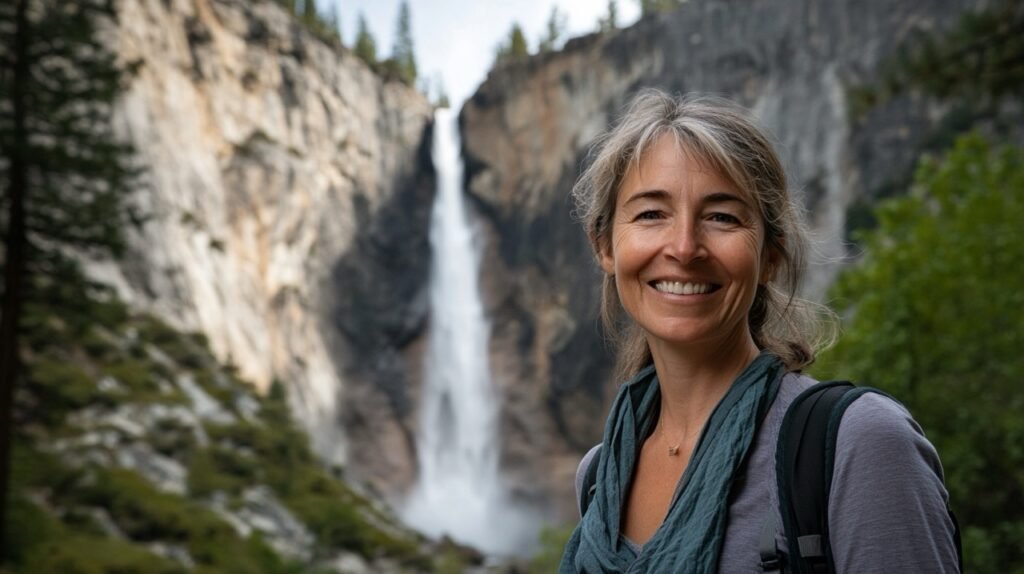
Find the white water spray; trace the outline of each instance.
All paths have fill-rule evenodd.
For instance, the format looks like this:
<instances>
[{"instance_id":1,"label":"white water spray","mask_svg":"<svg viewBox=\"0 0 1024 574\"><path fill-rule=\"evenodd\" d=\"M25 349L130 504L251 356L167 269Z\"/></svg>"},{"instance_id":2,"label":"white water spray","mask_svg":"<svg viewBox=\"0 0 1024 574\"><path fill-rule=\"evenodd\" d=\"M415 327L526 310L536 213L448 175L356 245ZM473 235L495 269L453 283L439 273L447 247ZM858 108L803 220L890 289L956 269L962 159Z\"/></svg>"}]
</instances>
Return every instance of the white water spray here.
<instances>
[{"instance_id":1,"label":"white water spray","mask_svg":"<svg viewBox=\"0 0 1024 574\"><path fill-rule=\"evenodd\" d=\"M510 555L524 552L532 545L537 521L529 512L512 506L499 472L498 401L491 384L487 351L489 330L478 289L479 251L473 243L473 232L466 217L462 195L462 165L456 115L447 109L439 109L435 115L433 151L438 187L432 214L430 240L433 254L430 284L431 324L417 446L419 479L405 502L402 514L409 525L433 536L445 535L493 555Z\"/></svg>"}]
</instances>

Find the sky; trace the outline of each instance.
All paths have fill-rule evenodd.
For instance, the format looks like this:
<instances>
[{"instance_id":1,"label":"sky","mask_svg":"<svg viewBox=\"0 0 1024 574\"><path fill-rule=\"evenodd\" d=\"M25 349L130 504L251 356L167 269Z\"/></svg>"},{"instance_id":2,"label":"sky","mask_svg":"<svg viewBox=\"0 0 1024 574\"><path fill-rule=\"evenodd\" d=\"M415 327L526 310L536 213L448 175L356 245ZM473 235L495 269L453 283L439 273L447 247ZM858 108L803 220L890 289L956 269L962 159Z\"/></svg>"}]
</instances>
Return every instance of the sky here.
<instances>
[{"instance_id":1,"label":"sky","mask_svg":"<svg viewBox=\"0 0 1024 574\"><path fill-rule=\"evenodd\" d=\"M429 78L434 85L440 77L455 109L475 92L493 63L497 45L507 37L513 22L518 22L523 29L532 52L543 34L553 6L568 16L566 38L585 34L596 30L598 18L607 13L607 0L409 0L413 32L413 41L419 76ZM400 0L321 0L318 4L324 11L332 2L336 6L341 19L343 40L349 47L354 42L359 12L363 13L376 42L378 54L382 58L390 55L393 44ZM639 17L639 2L635 0L618 0L619 27L631 24Z\"/></svg>"}]
</instances>

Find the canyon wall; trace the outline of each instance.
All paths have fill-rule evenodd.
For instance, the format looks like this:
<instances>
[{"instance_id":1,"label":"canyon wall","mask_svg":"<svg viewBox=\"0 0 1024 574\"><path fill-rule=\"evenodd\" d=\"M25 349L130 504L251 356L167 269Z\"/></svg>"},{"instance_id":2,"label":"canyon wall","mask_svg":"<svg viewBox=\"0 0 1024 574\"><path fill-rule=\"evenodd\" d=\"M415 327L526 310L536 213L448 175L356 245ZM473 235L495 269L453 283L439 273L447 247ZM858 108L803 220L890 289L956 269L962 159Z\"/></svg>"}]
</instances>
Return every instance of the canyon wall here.
<instances>
[{"instance_id":1,"label":"canyon wall","mask_svg":"<svg viewBox=\"0 0 1024 574\"><path fill-rule=\"evenodd\" d=\"M429 149L432 109L423 95L399 82L385 82L347 50L315 38L294 17L270 0L121 0L113 36L120 59L132 70L116 115L118 131L134 144L142 174L135 199L148 219L130 233L131 249L121 262L94 262L91 272L117 285L122 298L180 328L205 334L218 357L235 365L241 375L264 390L275 378L286 386L298 419L310 430L316 450L327 460L352 470L360 478L388 477L391 485L410 482L415 458L405 419L412 403L408 372L419 371L415 348L427 318L426 287L430 256L426 239L434 185Z\"/></svg>"}]
</instances>

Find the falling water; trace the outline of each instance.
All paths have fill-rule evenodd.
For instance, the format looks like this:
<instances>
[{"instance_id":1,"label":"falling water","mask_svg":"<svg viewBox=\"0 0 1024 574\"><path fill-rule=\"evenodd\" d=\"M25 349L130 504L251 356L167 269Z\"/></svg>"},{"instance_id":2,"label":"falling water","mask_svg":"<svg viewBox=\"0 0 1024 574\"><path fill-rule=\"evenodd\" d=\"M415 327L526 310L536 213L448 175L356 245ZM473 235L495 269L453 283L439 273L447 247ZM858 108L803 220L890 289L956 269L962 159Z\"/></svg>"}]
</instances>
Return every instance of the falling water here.
<instances>
[{"instance_id":1,"label":"falling water","mask_svg":"<svg viewBox=\"0 0 1024 574\"><path fill-rule=\"evenodd\" d=\"M446 535L493 555L518 554L531 546L535 521L523 510L513 507L499 474L498 401L491 384L487 352L489 331L478 288L479 252L462 203L462 165L456 115L447 109L436 111L432 155L439 183L433 208L430 235L433 258L430 283L431 328L417 446L419 467L418 481L404 504L403 516L410 525L432 536Z\"/></svg>"}]
</instances>

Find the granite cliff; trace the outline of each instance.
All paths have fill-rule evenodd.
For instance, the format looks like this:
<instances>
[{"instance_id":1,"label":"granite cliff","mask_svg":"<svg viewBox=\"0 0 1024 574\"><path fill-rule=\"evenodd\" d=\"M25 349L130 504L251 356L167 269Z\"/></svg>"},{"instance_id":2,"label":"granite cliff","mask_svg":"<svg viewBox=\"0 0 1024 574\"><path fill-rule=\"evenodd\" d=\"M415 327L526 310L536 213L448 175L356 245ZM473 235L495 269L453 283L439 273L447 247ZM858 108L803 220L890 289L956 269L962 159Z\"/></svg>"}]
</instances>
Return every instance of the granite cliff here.
<instances>
[{"instance_id":1,"label":"granite cliff","mask_svg":"<svg viewBox=\"0 0 1024 574\"><path fill-rule=\"evenodd\" d=\"M854 114L849 89L874 80L883 61L899 51L914 34L945 28L980 3L961 0L930 0L925 2L780 0L746 2L704 0L687 2L674 12L645 18L630 28L571 40L563 50L499 65L461 111L468 188L489 238L481 282L493 325L491 356L495 380L503 396L504 464L523 495L554 501L553 514L568 518L574 513L570 484L579 455L600 437L606 403L613 389L608 378L611 356L598 327L597 312L599 277L582 230L572 219L569 192L595 137L615 118L629 97L641 88L654 87L671 92L708 92L727 96L751 108L777 139L794 187L808 211L818 253L803 291L820 299L848 253L848 221L855 206L890 192L895 182L905 181L922 144L943 113L941 107L922 98L902 97Z\"/></svg>"},{"instance_id":2,"label":"granite cliff","mask_svg":"<svg viewBox=\"0 0 1024 574\"><path fill-rule=\"evenodd\" d=\"M149 219L132 233L129 254L119 262L93 262L90 272L116 285L120 296L136 308L152 312L179 329L204 333L217 357L235 366L241 376L265 390L275 378L285 384L298 419L310 431L315 449L326 460L344 465L361 478L389 476L392 484L411 479L414 458L403 418L408 413L407 353L423 329L427 311L425 289L430 256L426 238L434 184L428 147L432 109L424 96L400 82L382 80L350 52L317 39L279 5L268 0L122 0L112 35L119 57L133 70L116 113L117 130L134 144L144 176L135 200ZM390 456L380 455L384 443Z\"/></svg>"}]
</instances>

